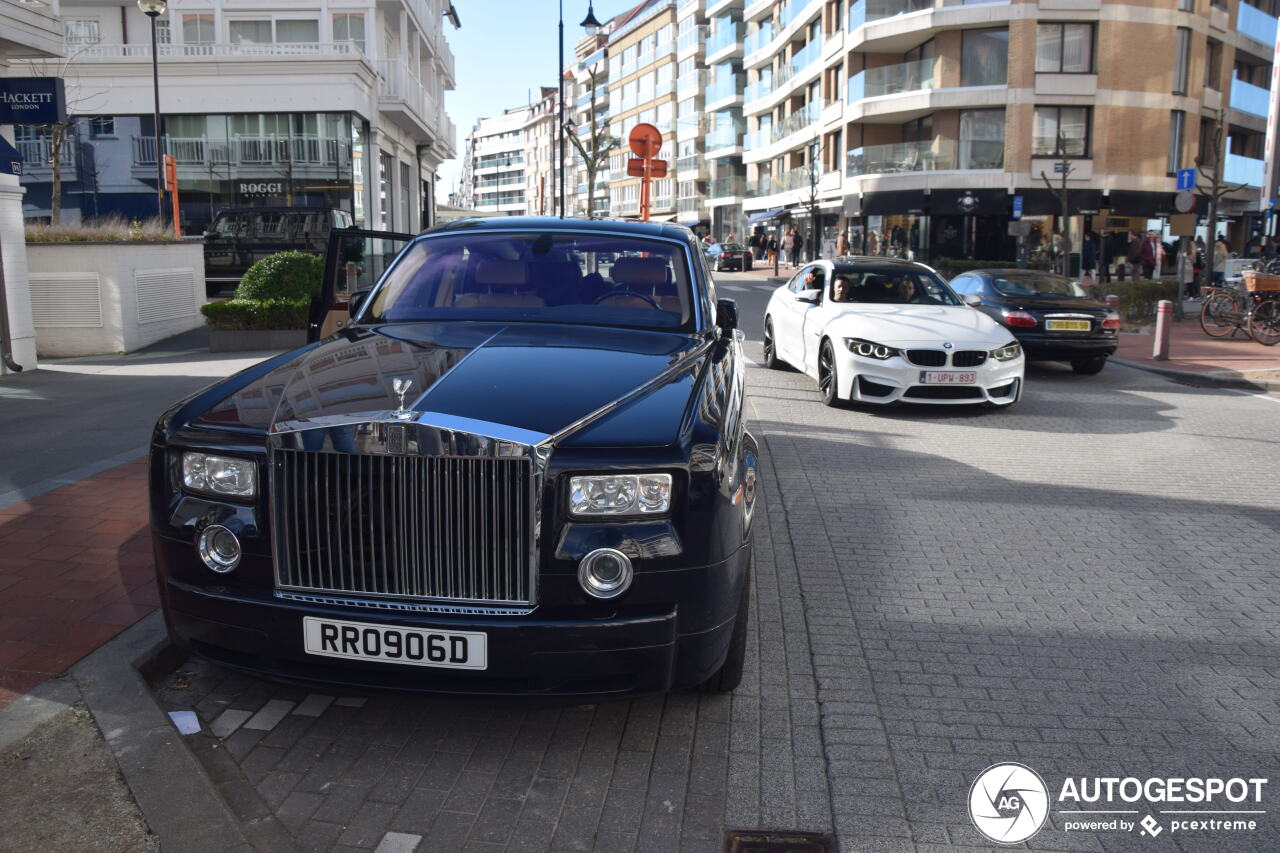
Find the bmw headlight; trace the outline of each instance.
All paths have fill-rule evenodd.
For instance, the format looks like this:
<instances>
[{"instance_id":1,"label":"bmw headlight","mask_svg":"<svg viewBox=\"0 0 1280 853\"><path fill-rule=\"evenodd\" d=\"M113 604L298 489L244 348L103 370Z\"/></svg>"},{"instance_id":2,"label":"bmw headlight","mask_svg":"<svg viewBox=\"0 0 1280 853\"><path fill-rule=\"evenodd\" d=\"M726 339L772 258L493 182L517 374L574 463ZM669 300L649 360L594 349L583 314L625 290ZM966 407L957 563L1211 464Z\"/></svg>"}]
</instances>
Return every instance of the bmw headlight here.
<instances>
[{"instance_id":1,"label":"bmw headlight","mask_svg":"<svg viewBox=\"0 0 1280 853\"><path fill-rule=\"evenodd\" d=\"M184 452L182 461L183 488L210 495L247 498L256 496L256 467L252 460L195 452Z\"/></svg>"},{"instance_id":2,"label":"bmw headlight","mask_svg":"<svg viewBox=\"0 0 1280 853\"><path fill-rule=\"evenodd\" d=\"M1009 361L1018 358L1021 354L1021 348L1018 343L1014 342L1002 347L994 350L990 352L991 358L997 361Z\"/></svg>"},{"instance_id":3,"label":"bmw headlight","mask_svg":"<svg viewBox=\"0 0 1280 853\"><path fill-rule=\"evenodd\" d=\"M576 516L654 515L666 512L670 508L672 489L672 475L653 473L649 474L616 474L572 477L570 481L570 513Z\"/></svg>"},{"instance_id":4,"label":"bmw headlight","mask_svg":"<svg viewBox=\"0 0 1280 853\"><path fill-rule=\"evenodd\" d=\"M854 338L846 338L845 342L849 350L856 355L881 360L885 360L901 354L900 350L889 346L866 340Z\"/></svg>"}]
</instances>

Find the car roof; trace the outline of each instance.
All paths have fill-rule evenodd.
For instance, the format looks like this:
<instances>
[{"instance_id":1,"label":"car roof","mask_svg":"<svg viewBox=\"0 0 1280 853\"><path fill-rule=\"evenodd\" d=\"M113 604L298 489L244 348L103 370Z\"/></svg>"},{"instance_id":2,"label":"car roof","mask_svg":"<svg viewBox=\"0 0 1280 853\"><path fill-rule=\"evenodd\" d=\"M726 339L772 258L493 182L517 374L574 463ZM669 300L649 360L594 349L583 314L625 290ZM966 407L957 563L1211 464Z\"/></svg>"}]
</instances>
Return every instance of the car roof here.
<instances>
[{"instance_id":1,"label":"car roof","mask_svg":"<svg viewBox=\"0 0 1280 853\"><path fill-rule=\"evenodd\" d=\"M663 237L687 242L693 233L684 226L674 224L612 219L587 219L571 217L537 216L501 216L497 217L477 217L454 220L428 230L423 234L434 234L466 230L501 231L545 230L594 231L616 233L631 233L641 236Z\"/></svg>"},{"instance_id":2,"label":"car roof","mask_svg":"<svg viewBox=\"0 0 1280 853\"><path fill-rule=\"evenodd\" d=\"M989 268L985 269L969 270L957 274L971 274L982 275L990 277L1048 276L1065 277L1052 271L1020 268Z\"/></svg>"},{"instance_id":3,"label":"car roof","mask_svg":"<svg viewBox=\"0 0 1280 853\"><path fill-rule=\"evenodd\" d=\"M925 264L900 258L873 256L860 256L848 255L830 259L830 263L847 268L898 268L904 270L922 270L932 272L933 270Z\"/></svg>"}]
</instances>

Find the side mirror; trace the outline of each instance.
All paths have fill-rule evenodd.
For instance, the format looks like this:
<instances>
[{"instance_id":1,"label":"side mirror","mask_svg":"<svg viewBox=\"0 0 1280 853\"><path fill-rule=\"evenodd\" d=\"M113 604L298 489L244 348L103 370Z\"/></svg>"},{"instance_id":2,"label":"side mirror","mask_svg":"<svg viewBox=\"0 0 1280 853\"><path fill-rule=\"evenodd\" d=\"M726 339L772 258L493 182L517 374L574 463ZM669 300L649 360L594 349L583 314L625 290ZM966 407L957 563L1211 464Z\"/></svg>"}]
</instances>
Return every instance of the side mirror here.
<instances>
[{"instance_id":1,"label":"side mirror","mask_svg":"<svg viewBox=\"0 0 1280 853\"><path fill-rule=\"evenodd\" d=\"M735 299L719 298L717 302L716 324L721 331L722 335L729 336L738 326L738 311Z\"/></svg>"},{"instance_id":2,"label":"side mirror","mask_svg":"<svg viewBox=\"0 0 1280 853\"><path fill-rule=\"evenodd\" d=\"M821 299L821 290L807 290L796 293L794 297L795 301L810 304L818 304Z\"/></svg>"},{"instance_id":3,"label":"side mirror","mask_svg":"<svg viewBox=\"0 0 1280 853\"><path fill-rule=\"evenodd\" d=\"M978 307L982 305L982 297L978 294L966 294L961 297L964 304L974 307Z\"/></svg>"},{"instance_id":4,"label":"side mirror","mask_svg":"<svg viewBox=\"0 0 1280 853\"><path fill-rule=\"evenodd\" d=\"M350 293L348 304L348 310L350 317L354 318L359 312L363 304L370 294L371 290L361 290Z\"/></svg>"}]
</instances>

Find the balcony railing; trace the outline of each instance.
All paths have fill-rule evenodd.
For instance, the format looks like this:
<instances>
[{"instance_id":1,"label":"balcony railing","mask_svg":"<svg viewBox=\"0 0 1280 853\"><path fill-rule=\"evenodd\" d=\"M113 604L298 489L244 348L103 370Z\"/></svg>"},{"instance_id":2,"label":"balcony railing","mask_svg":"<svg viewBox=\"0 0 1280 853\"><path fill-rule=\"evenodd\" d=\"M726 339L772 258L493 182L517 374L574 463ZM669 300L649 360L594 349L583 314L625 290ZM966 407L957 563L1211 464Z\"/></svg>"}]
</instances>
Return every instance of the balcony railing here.
<instances>
[{"instance_id":1,"label":"balcony railing","mask_svg":"<svg viewBox=\"0 0 1280 853\"><path fill-rule=\"evenodd\" d=\"M30 170L41 169L51 169L52 147L52 140L47 138L19 140L14 144L22 157L25 167ZM60 171L67 170L74 170L76 162L76 146L71 139L64 139L59 152L59 159Z\"/></svg>"},{"instance_id":2,"label":"balcony railing","mask_svg":"<svg viewBox=\"0 0 1280 853\"><path fill-rule=\"evenodd\" d=\"M703 206L704 202L695 196L690 198L680 198L677 202L677 211L680 213L692 213L698 211Z\"/></svg>"},{"instance_id":3,"label":"balcony railing","mask_svg":"<svg viewBox=\"0 0 1280 853\"><path fill-rule=\"evenodd\" d=\"M1003 168L1004 142L999 140L967 140L959 141L942 139L929 141L898 143L857 148L847 152L846 175L851 176L923 171L996 169Z\"/></svg>"},{"instance_id":4,"label":"balcony railing","mask_svg":"<svg viewBox=\"0 0 1280 853\"><path fill-rule=\"evenodd\" d=\"M677 51L683 51L705 42L707 35L708 27L705 25L697 25L689 30L679 35L677 42Z\"/></svg>"},{"instance_id":5,"label":"balcony railing","mask_svg":"<svg viewBox=\"0 0 1280 853\"><path fill-rule=\"evenodd\" d=\"M706 137L707 150L742 146L744 132L741 126L728 125L713 129Z\"/></svg>"},{"instance_id":6,"label":"balcony railing","mask_svg":"<svg viewBox=\"0 0 1280 853\"><path fill-rule=\"evenodd\" d=\"M703 133L706 127L706 114L702 113L697 113L680 117L676 121L677 134L682 137L690 135Z\"/></svg>"},{"instance_id":7,"label":"balcony railing","mask_svg":"<svg viewBox=\"0 0 1280 853\"><path fill-rule=\"evenodd\" d=\"M705 103L710 103L738 96L742 90L742 79L740 75L729 74L720 76L705 89Z\"/></svg>"},{"instance_id":8,"label":"balcony railing","mask_svg":"<svg viewBox=\"0 0 1280 853\"><path fill-rule=\"evenodd\" d=\"M775 176L771 175L760 177L753 181L746 181L745 196L750 197L768 196L809 187L821 174L814 171L807 166L802 166Z\"/></svg>"},{"instance_id":9,"label":"balcony railing","mask_svg":"<svg viewBox=\"0 0 1280 853\"><path fill-rule=\"evenodd\" d=\"M1235 154L1228 153L1225 157L1223 173L1225 182L1233 184L1242 184L1253 187L1261 187L1264 173L1264 164L1262 160Z\"/></svg>"},{"instance_id":10,"label":"balcony railing","mask_svg":"<svg viewBox=\"0 0 1280 853\"><path fill-rule=\"evenodd\" d=\"M809 127L819 120L822 106L820 102L814 101L797 110L781 122L775 123L768 128L759 130L746 134L744 141L744 147L749 150L766 146Z\"/></svg>"},{"instance_id":11,"label":"balcony railing","mask_svg":"<svg viewBox=\"0 0 1280 853\"><path fill-rule=\"evenodd\" d=\"M852 104L862 99L905 92L925 90L934 88L934 72L937 60L921 60L912 62L874 68L859 72L850 78L848 84L847 101Z\"/></svg>"},{"instance_id":12,"label":"balcony railing","mask_svg":"<svg viewBox=\"0 0 1280 853\"><path fill-rule=\"evenodd\" d=\"M689 73L684 74L677 78L677 91L682 95L686 92L692 93L706 88L708 78L706 70L702 69Z\"/></svg>"},{"instance_id":13,"label":"balcony railing","mask_svg":"<svg viewBox=\"0 0 1280 853\"><path fill-rule=\"evenodd\" d=\"M1278 19L1257 8L1241 1L1238 6L1236 28L1238 32L1270 49L1275 45Z\"/></svg>"},{"instance_id":14,"label":"balcony railing","mask_svg":"<svg viewBox=\"0 0 1280 853\"><path fill-rule=\"evenodd\" d=\"M1008 4L1011 0L858 0L850 8L848 20L848 30L852 32L865 24L905 14L930 9L970 5Z\"/></svg>"},{"instance_id":15,"label":"balcony railing","mask_svg":"<svg viewBox=\"0 0 1280 853\"><path fill-rule=\"evenodd\" d=\"M678 158L676 162L676 171L682 175L681 180L688 180L684 173L697 172L702 171L705 167L705 161L702 156L702 151L696 153Z\"/></svg>"},{"instance_id":16,"label":"balcony railing","mask_svg":"<svg viewBox=\"0 0 1280 853\"><path fill-rule=\"evenodd\" d=\"M217 168L228 166L274 166L284 168L317 167L327 169L349 168L351 162L350 139L302 135L280 136L236 136L224 140L201 137L164 137L165 152L175 157L178 166ZM132 136L133 167L152 167L156 164L155 141L154 136Z\"/></svg>"},{"instance_id":17,"label":"balcony railing","mask_svg":"<svg viewBox=\"0 0 1280 853\"><path fill-rule=\"evenodd\" d=\"M514 165L521 165L525 162L522 154L517 154L485 160L483 157L476 160L474 168L477 170Z\"/></svg>"},{"instance_id":18,"label":"balcony railing","mask_svg":"<svg viewBox=\"0 0 1280 853\"><path fill-rule=\"evenodd\" d=\"M338 57L365 58L357 43L350 41L334 42L272 43L264 44L236 43L163 44L158 46L158 57L168 59L201 59L249 57L256 59L277 57L284 58L311 57ZM67 55L77 60L149 60L151 56L151 44L95 44L91 45L67 45Z\"/></svg>"},{"instance_id":19,"label":"balcony railing","mask_svg":"<svg viewBox=\"0 0 1280 853\"><path fill-rule=\"evenodd\" d=\"M1240 111L1264 118L1268 116L1269 100L1269 90L1249 83L1233 76L1230 94L1230 106Z\"/></svg>"},{"instance_id":20,"label":"balcony railing","mask_svg":"<svg viewBox=\"0 0 1280 853\"><path fill-rule=\"evenodd\" d=\"M711 34L707 41L706 51L709 55L734 45L738 43L741 37L739 30L739 24L733 24L726 26L720 26Z\"/></svg>"},{"instance_id":21,"label":"balcony railing","mask_svg":"<svg viewBox=\"0 0 1280 853\"><path fill-rule=\"evenodd\" d=\"M771 42L776 34L776 31L771 21L764 21L758 30L750 33L747 37L744 44L744 50L746 54L750 54L762 49Z\"/></svg>"},{"instance_id":22,"label":"balcony railing","mask_svg":"<svg viewBox=\"0 0 1280 853\"><path fill-rule=\"evenodd\" d=\"M710 183L708 198L717 198L742 197L746 192L746 178L738 176L718 177Z\"/></svg>"},{"instance_id":23,"label":"balcony railing","mask_svg":"<svg viewBox=\"0 0 1280 853\"><path fill-rule=\"evenodd\" d=\"M408 66L402 60L394 59L378 60L380 100L403 103L425 126L437 130L441 129L439 119L442 114L430 92Z\"/></svg>"},{"instance_id":24,"label":"balcony railing","mask_svg":"<svg viewBox=\"0 0 1280 853\"><path fill-rule=\"evenodd\" d=\"M823 4L821 0L789 0L783 3L777 17L777 26L779 31L786 29L792 22L801 17L806 17Z\"/></svg>"}]
</instances>

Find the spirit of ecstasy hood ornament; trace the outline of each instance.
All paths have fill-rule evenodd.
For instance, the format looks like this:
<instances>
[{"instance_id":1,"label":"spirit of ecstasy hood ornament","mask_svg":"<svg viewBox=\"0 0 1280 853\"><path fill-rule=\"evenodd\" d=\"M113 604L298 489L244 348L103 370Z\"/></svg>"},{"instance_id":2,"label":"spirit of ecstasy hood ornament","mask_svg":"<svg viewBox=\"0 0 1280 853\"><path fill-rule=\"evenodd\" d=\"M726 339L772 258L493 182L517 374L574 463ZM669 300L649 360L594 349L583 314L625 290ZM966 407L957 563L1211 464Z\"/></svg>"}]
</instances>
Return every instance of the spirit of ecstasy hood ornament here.
<instances>
[{"instance_id":1,"label":"spirit of ecstasy hood ornament","mask_svg":"<svg viewBox=\"0 0 1280 853\"><path fill-rule=\"evenodd\" d=\"M392 417L401 420L406 420L413 417L413 413L405 408L405 396L414 382L410 379L396 378L392 382L392 388L399 398L398 408L392 413Z\"/></svg>"}]
</instances>

